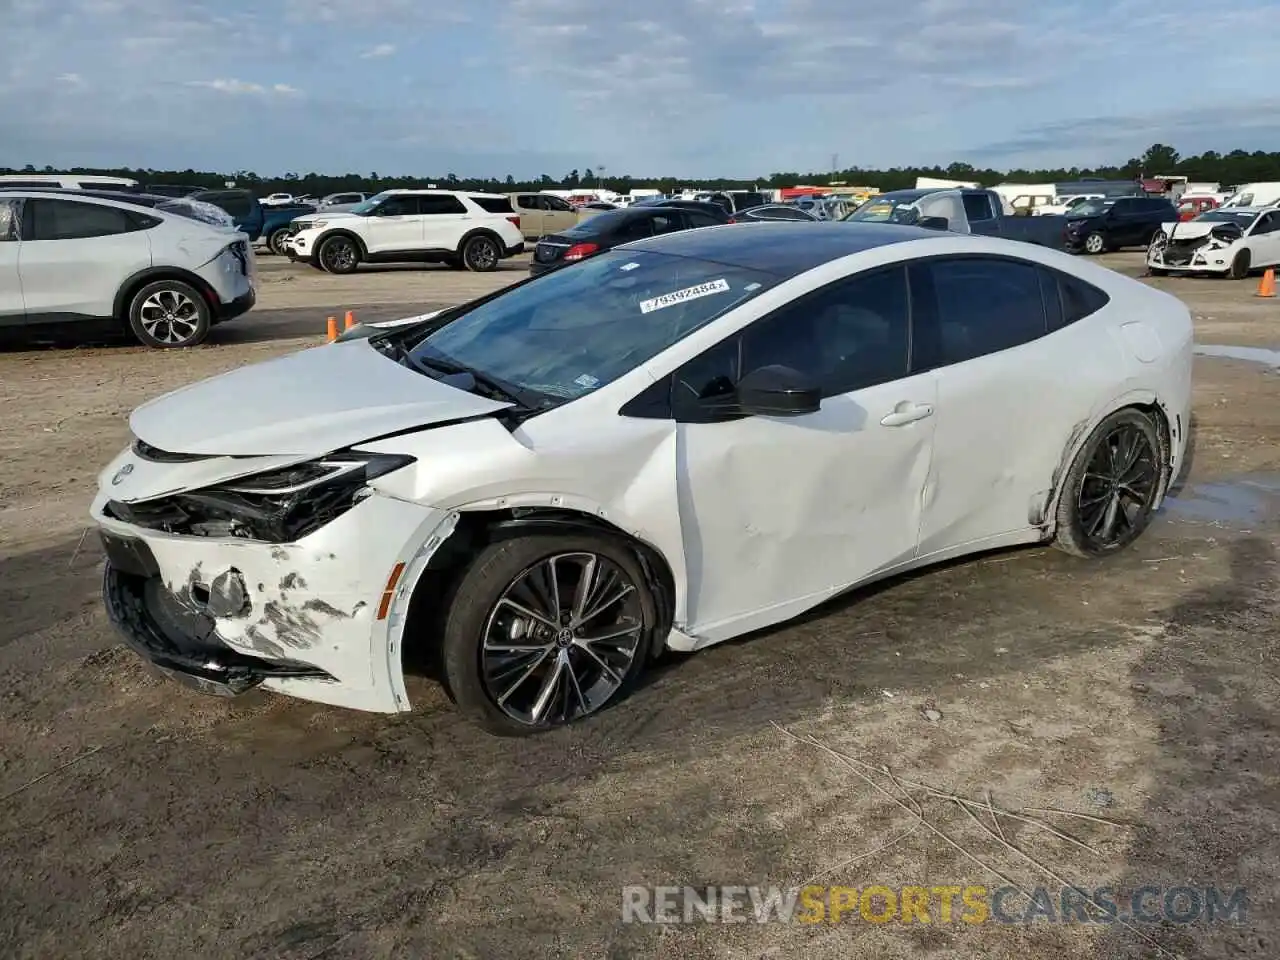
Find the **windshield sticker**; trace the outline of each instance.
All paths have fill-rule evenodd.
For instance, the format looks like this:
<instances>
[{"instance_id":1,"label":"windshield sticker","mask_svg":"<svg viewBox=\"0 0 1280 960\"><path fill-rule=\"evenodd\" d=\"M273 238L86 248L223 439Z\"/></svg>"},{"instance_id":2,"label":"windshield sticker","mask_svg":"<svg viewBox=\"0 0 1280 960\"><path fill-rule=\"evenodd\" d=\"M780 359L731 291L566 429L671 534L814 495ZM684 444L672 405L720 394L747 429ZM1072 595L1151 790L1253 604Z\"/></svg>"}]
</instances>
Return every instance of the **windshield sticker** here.
<instances>
[{"instance_id":1,"label":"windshield sticker","mask_svg":"<svg viewBox=\"0 0 1280 960\"><path fill-rule=\"evenodd\" d=\"M646 314L694 299L729 291L730 287L726 279L721 278L679 290L640 302L639 307L641 313Z\"/></svg>"},{"instance_id":2,"label":"windshield sticker","mask_svg":"<svg viewBox=\"0 0 1280 960\"><path fill-rule=\"evenodd\" d=\"M639 267L641 264L634 262L629 262L629 263L622 265L619 269L624 272L633 270Z\"/></svg>"},{"instance_id":3,"label":"windshield sticker","mask_svg":"<svg viewBox=\"0 0 1280 960\"><path fill-rule=\"evenodd\" d=\"M596 387L600 382L597 378L585 373L574 379L573 382L585 388L590 389Z\"/></svg>"},{"instance_id":4,"label":"windshield sticker","mask_svg":"<svg viewBox=\"0 0 1280 960\"><path fill-rule=\"evenodd\" d=\"M754 283L749 284L744 288L744 292L753 292L761 288L761 284L757 282L752 282Z\"/></svg>"}]
</instances>

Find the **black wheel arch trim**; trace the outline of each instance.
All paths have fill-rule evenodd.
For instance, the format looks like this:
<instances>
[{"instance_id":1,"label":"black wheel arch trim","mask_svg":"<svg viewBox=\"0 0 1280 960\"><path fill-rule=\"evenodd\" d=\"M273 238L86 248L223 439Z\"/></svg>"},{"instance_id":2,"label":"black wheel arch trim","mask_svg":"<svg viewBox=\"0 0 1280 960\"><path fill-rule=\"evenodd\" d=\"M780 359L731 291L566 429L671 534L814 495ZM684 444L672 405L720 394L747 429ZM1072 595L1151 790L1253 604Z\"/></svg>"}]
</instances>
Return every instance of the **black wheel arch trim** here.
<instances>
[{"instance_id":1,"label":"black wheel arch trim","mask_svg":"<svg viewBox=\"0 0 1280 960\"><path fill-rule=\"evenodd\" d=\"M506 255L507 246L495 230L489 227L475 227L468 231L460 240L456 252L456 256L462 256L467 244L473 239L479 236L485 237L493 241L498 249L498 258L503 259Z\"/></svg>"},{"instance_id":2,"label":"black wheel arch trim","mask_svg":"<svg viewBox=\"0 0 1280 960\"><path fill-rule=\"evenodd\" d=\"M312 246L313 255L318 256L320 251L328 240L339 236L347 238L355 242L359 251L362 260L367 259L369 255L365 242L359 235L349 230L341 228L337 228L323 232L315 241Z\"/></svg>"},{"instance_id":3,"label":"black wheel arch trim","mask_svg":"<svg viewBox=\"0 0 1280 960\"><path fill-rule=\"evenodd\" d=\"M179 280L192 286L204 297L212 313L216 316L223 304L216 290L205 280L191 271L180 267L168 266L153 266L134 273L123 282L118 290L113 305L113 316L118 319L128 320L127 313L130 303L137 292L150 283L165 280Z\"/></svg>"}]
</instances>

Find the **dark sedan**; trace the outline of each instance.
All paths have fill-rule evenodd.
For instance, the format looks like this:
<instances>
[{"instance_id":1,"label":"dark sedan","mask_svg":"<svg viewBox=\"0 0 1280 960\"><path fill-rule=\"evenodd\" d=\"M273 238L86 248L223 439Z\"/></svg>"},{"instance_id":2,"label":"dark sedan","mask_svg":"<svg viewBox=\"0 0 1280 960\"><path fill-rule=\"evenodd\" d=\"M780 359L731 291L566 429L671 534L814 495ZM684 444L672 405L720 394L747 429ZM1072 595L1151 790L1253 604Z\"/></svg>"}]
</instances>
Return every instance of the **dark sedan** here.
<instances>
[{"instance_id":1,"label":"dark sedan","mask_svg":"<svg viewBox=\"0 0 1280 960\"><path fill-rule=\"evenodd\" d=\"M643 205L603 212L582 221L570 229L543 238L535 247L529 273L535 276L556 268L582 260L626 243L648 237L701 227L721 225L730 221L722 212L719 217L701 210L662 206Z\"/></svg>"},{"instance_id":2,"label":"dark sedan","mask_svg":"<svg viewBox=\"0 0 1280 960\"><path fill-rule=\"evenodd\" d=\"M818 222L818 218L804 210L794 206L782 204L765 204L741 210L734 214L734 221L741 223L768 221L799 221Z\"/></svg>"}]
</instances>

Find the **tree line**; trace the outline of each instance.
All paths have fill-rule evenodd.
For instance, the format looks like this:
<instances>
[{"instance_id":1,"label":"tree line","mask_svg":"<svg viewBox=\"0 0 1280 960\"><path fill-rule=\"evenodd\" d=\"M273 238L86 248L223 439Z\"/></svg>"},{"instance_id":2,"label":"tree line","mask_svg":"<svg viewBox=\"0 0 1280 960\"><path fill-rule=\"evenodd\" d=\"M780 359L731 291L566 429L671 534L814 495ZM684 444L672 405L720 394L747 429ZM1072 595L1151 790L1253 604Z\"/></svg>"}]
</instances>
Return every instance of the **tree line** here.
<instances>
[{"instance_id":1,"label":"tree line","mask_svg":"<svg viewBox=\"0 0 1280 960\"><path fill-rule=\"evenodd\" d=\"M0 168L0 174L62 173L127 177L145 184L184 184L220 189L229 180L262 196L275 192L319 196L340 192L373 192L397 188L422 188L433 185L443 188L498 192L532 191L546 189L602 188L624 193L636 188L655 188L665 193L688 187L696 189L742 189L839 183L877 187L883 191L913 187L919 176L979 182L987 187L1004 181L1034 183L1072 181L1092 177L1129 180L1160 175L1182 175L1194 181L1213 181L1225 186L1253 182L1280 181L1280 152L1234 150L1224 154L1213 151L1183 158L1175 148L1159 143L1121 165L1091 168L1025 169L995 170L956 162L944 167L897 167L882 171L853 167L837 171L783 171L753 180L622 176L575 169L558 178L545 173L535 180L462 177L450 171L441 177L389 176L377 173L332 175L313 172L265 176L245 170L226 173L192 170L158 170L147 168L75 168L64 170L28 164L22 169Z\"/></svg>"}]
</instances>

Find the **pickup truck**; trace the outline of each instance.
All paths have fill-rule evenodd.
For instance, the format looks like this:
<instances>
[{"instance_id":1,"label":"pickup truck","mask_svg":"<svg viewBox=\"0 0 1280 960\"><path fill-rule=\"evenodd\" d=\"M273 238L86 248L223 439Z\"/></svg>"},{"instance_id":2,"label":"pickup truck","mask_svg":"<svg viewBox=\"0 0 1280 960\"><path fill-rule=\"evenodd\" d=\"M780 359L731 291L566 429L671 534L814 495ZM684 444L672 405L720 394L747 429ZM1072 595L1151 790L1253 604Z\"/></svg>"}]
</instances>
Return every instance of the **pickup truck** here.
<instances>
[{"instance_id":1,"label":"pickup truck","mask_svg":"<svg viewBox=\"0 0 1280 960\"><path fill-rule=\"evenodd\" d=\"M290 235L289 225L295 218L315 213L319 207L309 204L286 204L284 205L266 205L262 207L263 223L260 235L261 242L265 244L269 252L281 256L287 255L285 244Z\"/></svg>"},{"instance_id":2,"label":"pickup truck","mask_svg":"<svg viewBox=\"0 0 1280 960\"><path fill-rule=\"evenodd\" d=\"M923 188L894 191L874 196L843 219L850 221L910 224L963 233L1001 237L1058 249L1065 249L1065 216L1020 217L1005 215L999 195L993 191L979 188Z\"/></svg>"}]
</instances>

